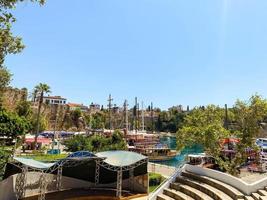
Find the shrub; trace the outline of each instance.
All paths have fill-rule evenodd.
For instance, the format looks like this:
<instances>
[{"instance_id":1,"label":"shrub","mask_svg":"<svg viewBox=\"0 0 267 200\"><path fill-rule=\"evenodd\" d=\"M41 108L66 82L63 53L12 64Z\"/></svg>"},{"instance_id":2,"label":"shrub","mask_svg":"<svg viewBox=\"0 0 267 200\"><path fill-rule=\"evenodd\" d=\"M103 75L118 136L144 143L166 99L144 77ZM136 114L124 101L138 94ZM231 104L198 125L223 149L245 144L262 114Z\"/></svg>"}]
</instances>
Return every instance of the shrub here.
<instances>
[{"instance_id":1,"label":"shrub","mask_svg":"<svg viewBox=\"0 0 267 200\"><path fill-rule=\"evenodd\" d=\"M153 173L149 173L149 185L152 186L156 186L162 184L160 183L164 180L164 176L163 178L160 174Z\"/></svg>"}]
</instances>

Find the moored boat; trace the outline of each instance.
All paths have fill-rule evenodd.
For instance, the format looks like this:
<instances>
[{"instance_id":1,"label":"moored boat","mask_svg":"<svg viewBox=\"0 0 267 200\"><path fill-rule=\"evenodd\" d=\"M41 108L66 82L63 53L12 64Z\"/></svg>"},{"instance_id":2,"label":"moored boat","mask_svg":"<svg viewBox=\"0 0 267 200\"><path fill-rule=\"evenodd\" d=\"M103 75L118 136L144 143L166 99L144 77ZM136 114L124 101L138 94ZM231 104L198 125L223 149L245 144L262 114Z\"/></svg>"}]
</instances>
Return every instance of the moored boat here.
<instances>
[{"instance_id":1,"label":"moored boat","mask_svg":"<svg viewBox=\"0 0 267 200\"><path fill-rule=\"evenodd\" d=\"M131 133L127 133L126 137L128 144L128 150L142 154L148 157L150 162L151 161L158 162L163 161L167 161L172 159L175 158L178 153L176 150L171 150L167 144L161 144L160 141L159 136L156 134L149 134L145 132L139 132L133 133L135 132Z\"/></svg>"}]
</instances>

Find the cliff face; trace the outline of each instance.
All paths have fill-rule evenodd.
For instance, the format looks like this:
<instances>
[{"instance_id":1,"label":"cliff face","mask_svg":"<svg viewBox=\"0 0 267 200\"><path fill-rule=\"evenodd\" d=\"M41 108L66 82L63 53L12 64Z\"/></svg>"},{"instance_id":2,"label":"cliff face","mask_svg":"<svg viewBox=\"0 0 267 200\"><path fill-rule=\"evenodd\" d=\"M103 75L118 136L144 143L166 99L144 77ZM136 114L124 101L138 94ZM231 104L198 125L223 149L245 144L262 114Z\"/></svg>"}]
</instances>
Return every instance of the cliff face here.
<instances>
[{"instance_id":1,"label":"cliff face","mask_svg":"<svg viewBox=\"0 0 267 200\"><path fill-rule=\"evenodd\" d=\"M7 110L14 111L16 107L16 106L19 102L23 100L27 100L28 92L26 88L23 88L21 89L9 87L9 88L6 89L4 93L3 104L3 105Z\"/></svg>"}]
</instances>

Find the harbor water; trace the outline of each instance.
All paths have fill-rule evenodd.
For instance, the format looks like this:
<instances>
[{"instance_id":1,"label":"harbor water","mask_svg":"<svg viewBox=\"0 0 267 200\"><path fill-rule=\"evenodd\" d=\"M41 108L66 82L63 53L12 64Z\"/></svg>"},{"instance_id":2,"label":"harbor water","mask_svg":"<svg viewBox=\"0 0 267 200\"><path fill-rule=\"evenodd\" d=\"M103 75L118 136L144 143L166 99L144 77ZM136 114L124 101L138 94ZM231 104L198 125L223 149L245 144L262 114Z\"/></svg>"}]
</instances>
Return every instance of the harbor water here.
<instances>
[{"instance_id":1,"label":"harbor water","mask_svg":"<svg viewBox=\"0 0 267 200\"><path fill-rule=\"evenodd\" d=\"M187 154L200 153L204 152L203 151L203 148L199 145L195 145L191 147L187 147L181 151L181 153L176 156L176 157L171 160L167 161L157 162L157 163L170 166L177 167L183 162ZM161 137L160 139L161 143L166 144L172 149L176 150L176 137Z\"/></svg>"}]
</instances>

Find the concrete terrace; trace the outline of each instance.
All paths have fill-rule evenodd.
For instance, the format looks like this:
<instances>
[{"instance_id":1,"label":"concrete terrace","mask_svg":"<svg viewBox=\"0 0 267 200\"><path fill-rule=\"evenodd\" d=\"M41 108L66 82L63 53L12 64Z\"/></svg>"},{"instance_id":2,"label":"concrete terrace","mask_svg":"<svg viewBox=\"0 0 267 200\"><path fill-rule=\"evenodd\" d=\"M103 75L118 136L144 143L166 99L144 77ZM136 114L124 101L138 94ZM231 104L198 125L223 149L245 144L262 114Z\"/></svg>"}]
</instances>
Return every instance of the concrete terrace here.
<instances>
[{"instance_id":1,"label":"concrete terrace","mask_svg":"<svg viewBox=\"0 0 267 200\"><path fill-rule=\"evenodd\" d=\"M250 183L245 183L243 179L238 179L234 177L231 178L224 181L219 177L219 173L223 174L223 173L212 170L203 169L203 174L199 173L193 172L192 167L186 166L177 176L173 177L172 181L167 185L163 186L161 191L155 196L151 196L150 200L242 200L240 199L249 200L267 200L267 186L265 178L266 178L266 174L249 174L245 174L248 181L250 176L255 182L256 186ZM239 182L244 185L248 184L248 188L244 187L238 185ZM211 173L216 173L218 174L217 178L216 176L210 177ZM226 174L221 176L229 178ZM235 184L234 180L238 181ZM259 182L264 183L259 185ZM241 174L244 176L244 173ZM208 170L210 173L209 175Z\"/></svg>"}]
</instances>

